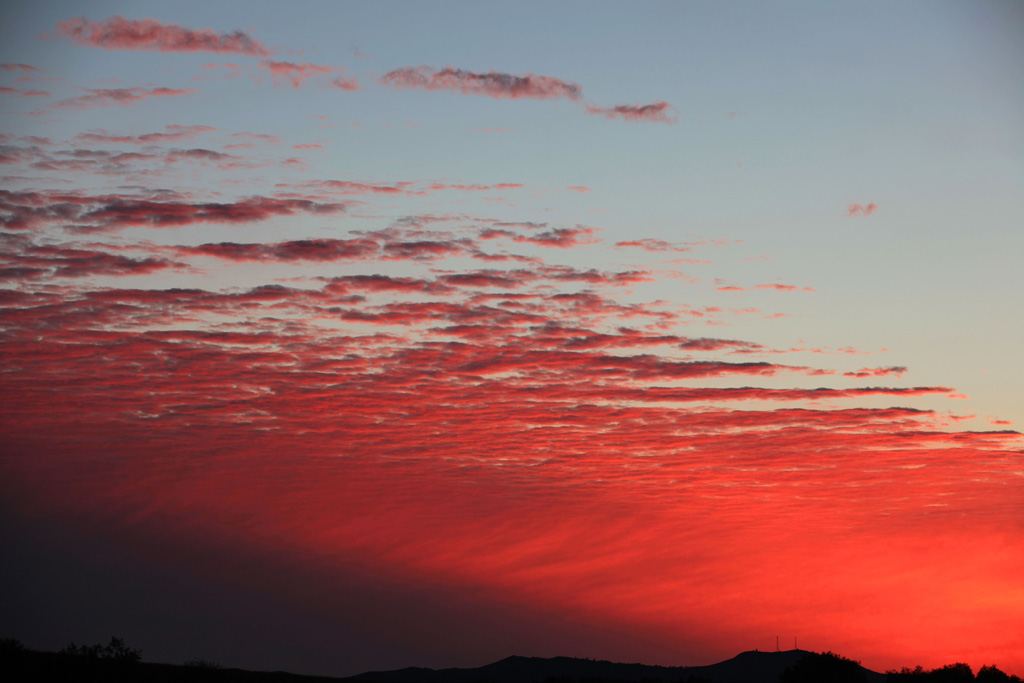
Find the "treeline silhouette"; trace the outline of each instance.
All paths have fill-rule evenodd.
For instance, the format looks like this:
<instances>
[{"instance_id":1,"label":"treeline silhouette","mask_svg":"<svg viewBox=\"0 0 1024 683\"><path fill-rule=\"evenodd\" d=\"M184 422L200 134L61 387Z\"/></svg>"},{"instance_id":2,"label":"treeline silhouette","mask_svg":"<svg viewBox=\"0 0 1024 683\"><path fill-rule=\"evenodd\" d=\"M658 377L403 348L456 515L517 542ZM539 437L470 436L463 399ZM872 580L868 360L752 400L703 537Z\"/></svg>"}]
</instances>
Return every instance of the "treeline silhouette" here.
<instances>
[{"instance_id":1,"label":"treeline silhouette","mask_svg":"<svg viewBox=\"0 0 1024 683\"><path fill-rule=\"evenodd\" d=\"M824 653L809 653L796 664L786 669L779 678L779 683L867 683L865 670L858 662L831 652ZM994 666L983 666L975 676L970 666L964 663L955 663L927 671L918 665L915 669L904 668L886 672L886 683L899 683L905 681L912 683L1023 683L1019 677L1006 674Z\"/></svg>"},{"instance_id":2,"label":"treeline silhouette","mask_svg":"<svg viewBox=\"0 0 1024 683\"><path fill-rule=\"evenodd\" d=\"M887 680L898 683L904 681L911 683L965 683L969 682L986 683L1022 683L1022 678L1004 673L995 666L982 666L975 676L970 666L963 663L957 663L926 671L920 665L912 670L905 667L897 671L887 671Z\"/></svg>"},{"instance_id":3,"label":"treeline silhouette","mask_svg":"<svg viewBox=\"0 0 1024 683\"><path fill-rule=\"evenodd\" d=\"M661 678L643 678L638 681L629 680L618 678L588 677L587 676L576 678L568 676L549 676L544 679L543 683L715 683L710 679L699 676L682 677L672 681L666 681ZM477 683L488 683L485 681L481 681Z\"/></svg>"},{"instance_id":4,"label":"treeline silhouette","mask_svg":"<svg viewBox=\"0 0 1024 683\"><path fill-rule=\"evenodd\" d=\"M72 681L76 683L137 683L142 680L151 683L203 683L209 681L219 683L307 683L337 681L341 679L292 674L280 672L263 672L224 668L217 662L202 658L194 658L179 665L142 662L142 650L130 647L120 638L112 637L108 644L82 645L70 644L58 652L33 651L14 638L0 638L0 681Z\"/></svg>"},{"instance_id":5,"label":"treeline silhouette","mask_svg":"<svg viewBox=\"0 0 1024 683\"><path fill-rule=\"evenodd\" d=\"M144 680L171 683L182 681L266 681L303 683L317 681L339 681L345 679L272 672L259 672L224 668L215 661L199 658L177 665L142 662L142 650L127 646L121 638L112 637L106 645L78 645L72 643L57 653L31 650L14 638L0 638L0 679L17 681L50 680L121 682ZM831 652L819 653L809 652L777 676L762 674L756 677L757 683L865 683L881 680L883 675L867 670L858 662ZM968 664L956 663L929 670L920 667L886 671L884 681L895 683L1024 683L1020 677L1005 673L994 666L982 666L976 675ZM720 675L683 675L679 677L627 679L614 676L546 676L542 683L721 683ZM473 678L473 683L488 683L489 677L480 671L480 678ZM462 670L472 676L474 670ZM521 683L538 683L536 679Z\"/></svg>"}]
</instances>

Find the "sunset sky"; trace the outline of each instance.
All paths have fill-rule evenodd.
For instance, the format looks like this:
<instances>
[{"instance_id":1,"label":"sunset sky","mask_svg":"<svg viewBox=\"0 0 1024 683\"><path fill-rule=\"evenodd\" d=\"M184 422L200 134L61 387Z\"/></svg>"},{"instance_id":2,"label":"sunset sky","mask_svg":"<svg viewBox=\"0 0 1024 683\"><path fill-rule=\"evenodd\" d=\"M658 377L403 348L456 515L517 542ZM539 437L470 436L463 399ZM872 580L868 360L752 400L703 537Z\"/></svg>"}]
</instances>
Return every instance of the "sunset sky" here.
<instances>
[{"instance_id":1,"label":"sunset sky","mask_svg":"<svg viewBox=\"0 0 1024 683\"><path fill-rule=\"evenodd\" d=\"M182 2L5 2L0 12L0 522L0 634L44 650L120 637L151 661L217 660L226 666L336 675L409 666L474 667L508 656L572 656L669 665L706 665L758 647L833 650L876 670L962 661L1024 675L1024 255L1024 6L1012 0L869 2Z\"/></svg>"}]
</instances>

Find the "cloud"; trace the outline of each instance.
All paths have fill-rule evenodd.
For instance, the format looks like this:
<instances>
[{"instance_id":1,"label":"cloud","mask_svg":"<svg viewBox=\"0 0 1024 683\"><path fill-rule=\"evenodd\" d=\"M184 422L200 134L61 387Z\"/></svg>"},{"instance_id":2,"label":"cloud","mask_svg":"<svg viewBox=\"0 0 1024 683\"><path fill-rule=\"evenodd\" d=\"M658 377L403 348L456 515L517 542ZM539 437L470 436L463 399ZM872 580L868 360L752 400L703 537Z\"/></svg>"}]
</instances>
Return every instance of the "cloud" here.
<instances>
[{"instance_id":1,"label":"cloud","mask_svg":"<svg viewBox=\"0 0 1024 683\"><path fill-rule=\"evenodd\" d=\"M292 215L299 213L330 214L345 211L345 205L341 203L320 203L304 199L255 196L231 202L203 202L160 200L124 195L107 195L93 196L74 193L38 192L15 192L0 190L0 225L11 230L20 230L42 227L51 224L78 232L104 232L134 226L159 227L172 227L201 223L241 223L266 220L272 217Z\"/></svg>"},{"instance_id":2,"label":"cloud","mask_svg":"<svg viewBox=\"0 0 1024 683\"><path fill-rule=\"evenodd\" d=\"M856 216L861 216L865 217L869 216L877 210L878 206L873 202L866 205L862 205L858 203L850 204L847 208L847 215L851 217Z\"/></svg>"},{"instance_id":3,"label":"cloud","mask_svg":"<svg viewBox=\"0 0 1024 683\"><path fill-rule=\"evenodd\" d=\"M54 106L75 109L86 109L98 106L109 106L115 104L126 106L153 97L179 96L200 92L194 89L176 89L164 87L150 88L135 87L134 88L98 89L87 89L89 94L57 101Z\"/></svg>"},{"instance_id":4,"label":"cloud","mask_svg":"<svg viewBox=\"0 0 1024 683\"><path fill-rule=\"evenodd\" d=\"M15 88L0 86L0 94L6 94L17 95L23 97L49 97L50 93L39 90L22 90Z\"/></svg>"},{"instance_id":5,"label":"cloud","mask_svg":"<svg viewBox=\"0 0 1024 683\"><path fill-rule=\"evenodd\" d=\"M218 223L243 223L266 220L270 217L292 215L297 213L328 214L344 211L344 205L337 203L317 203L307 200L274 198L258 196L227 203L202 202L198 203L141 200L126 198L116 198L103 204L92 206L78 217L77 230L86 231L107 230L130 226L167 227L211 222Z\"/></svg>"},{"instance_id":6,"label":"cloud","mask_svg":"<svg viewBox=\"0 0 1024 683\"><path fill-rule=\"evenodd\" d=\"M329 179L305 182L299 186L303 188L323 191L335 194L346 195L375 194L405 194L413 183L409 182L373 183Z\"/></svg>"},{"instance_id":7,"label":"cloud","mask_svg":"<svg viewBox=\"0 0 1024 683\"><path fill-rule=\"evenodd\" d=\"M499 237L504 237L518 243L527 243L539 246L560 248L565 249L585 244L592 244L596 242L588 237L596 231L594 229L584 226L577 226L573 228L556 228L540 233L523 234L504 229L488 228L480 231L479 236L483 239L493 239Z\"/></svg>"},{"instance_id":8,"label":"cloud","mask_svg":"<svg viewBox=\"0 0 1024 683\"><path fill-rule=\"evenodd\" d=\"M660 100L646 105L618 105L611 107L600 107L588 104L586 107L587 113L595 115L602 115L609 119L619 118L628 121L643 121L673 124L678 121L678 112L668 103Z\"/></svg>"},{"instance_id":9,"label":"cloud","mask_svg":"<svg viewBox=\"0 0 1024 683\"><path fill-rule=\"evenodd\" d=\"M677 252L688 252L692 250L690 245L678 245L663 240L647 238L647 239L622 241L615 243L615 247L635 247L654 252L664 252L668 251Z\"/></svg>"},{"instance_id":10,"label":"cloud","mask_svg":"<svg viewBox=\"0 0 1024 683\"><path fill-rule=\"evenodd\" d=\"M866 368L856 371L845 372L842 376L849 377L862 378L894 375L900 378L908 369L904 366L893 366L891 367Z\"/></svg>"},{"instance_id":11,"label":"cloud","mask_svg":"<svg viewBox=\"0 0 1024 683\"><path fill-rule=\"evenodd\" d=\"M281 78L290 81L293 88L298 88L309 78L318 74L330 74L335 71L335 67L310 63L297 63L281 61L263 60L260 64L260 68L270 72L275 83Z\"/></svg>"},{"instance_id":12,"label":"cloud","mask_svg":"<svg viewBox=\"0 0 1024 683\"><path fill-rule=\"evenodd\" d=\"M793 292L797 291L810 292L815 292L816 290L810 287L779 283L768 283L758 284L752 287L744 287L737 285L726 284L722 279L715 279L716 290L724 292L739 292L761 290L768 290L784 292Z\"/></svg>"},{"instance_id":13,"label":"cloud","mask_svg":"<svg viewBox=\"0 0 1024 683\"><path fill-rule=\"evenodd\" d=\"M0 63L0 69L8 71L42 72L46 70L21 63Z\"/></svg>"},{"instance_id":14,"label":"cloud","mask_svg":"<svg viewBox=\"0 0 1024 683\"><path fill-rule=\"evenodd\" d=\"M421 192L448 190L472 191L488 191L514 189L521 189L526 186L521 183L498 183L493 185L473 184L452 184L435 182L428 185Z\"/></svg>"},{"instance_id":15,"label":"cloud","mask_svg":"<svg viewBox=\"0 0 1024 683\"><path fill-rule=\"evenodd\" d=\"M696 351L714 351L734 349L751 350L760 350L765 347L751 342L732 340L709 338L684 339L678 343L678 347L682 349Z\"/></svg>"},{"instance_id":16,"label":"cloud","mask_svg":"<svg viewBox=\"0 0 1024 683\"><path fill-rule=\"evenodd\" d=\"M242 157L204 148L174 149L160 150L153 146L141 151L126 151L76 148L70 149L42 150L38 146L20 147L1 145L0 150L0 163L28 163L33 170L65 174L74 173L86 173L135 177L153 177L167 172L173 164L185 161L214 165L219 169L226 170L242 167L255 167L272 163L267 161L258 162ZM100 141L106 140L121 144L142 144L141 139L128 136L121 138L100 135L87 134L76 136L75 142ZM178 136L168 135L164 140L172 140ZM140 138L151 138L149 134Z\"/></svg>"},{"instance_id":17,"label":"cloud","mask_svg":"<svg viewBox=\"0 0 1024 683\"><path fill-rule=\"evenodd\" d=\"M214 127L199 125L166 125L164 133L151 133L139 135L115 135L103 130L95 130L79 134L74 137L73 141L92 144L116 144L155 145L192 139L204 133L216 131Z\"/></svg>"},{"instance_id":18,"label":"cloud","mask_svg":"<svg viewBox=\"0 0 1024 683\"><path fill-rule=\"evenodd\" d=\"M183 268L185 264L154 256L135 258L102 250L83 248L68 244L32 245L0 255L0 279L17 281L45 277L59 277L80 278L94 276L116 276L143 275L170 268Z\"/></svg>"},{"instance_id":19,"label":"cloud","mask_svg":"<svg viewBox=\"0 0 1024 683\"><path fill-rule=\"evenodd\" d=\"M13 164L35 160L46 157L38 147L18 147L11 145L0 145L0 164Z\"/></svg>"},{"instance_id":20,"label":"cloud","mask_svg":"<svg viewBox=\"0 0 1024 683\"><path fill-rule=\"evenodd\" d=\"M410 240L390 241L384 244L382 260L432 260L467 253L472 245L471 241L467 239L461 240L424 240Z\"/></svg>"},{"instance_id":21,"label":"cloud","mask_svg":"<svg viewBox=\"0 0 1024 683\"><path fill-rule=\"evenodd\" d=\"M439 71L429 66L414 67L408 67L392 70L379 79L382 84L397 88L415 88L429 90L445 90L468 95L481 95L496 98L521 98L542 99L563 98L577 101L581 95L580 85L553 77L528 74L521 76L494 71L480 73L447 67Z\"/></svg>"},{"instance_id":22,"label":"cloud","mask_svg":"<svg viewBox=\"0 0 1024 683\"><path fill-rule=\"evenodd\" d=\"M118 15L101 22L92 22L81 16L58 24L58 32L69 38L76 44L111 50L139 50L169 52L194 52L198 51L236 54L259 57L269 56L271 52L267 47L244 32L218 33L209 29L190 29L172 24L165 24L153 19L131 20Z\"/></svg>"},{"instance_id":23,"label":"cloud","mask_svg":"<svg viewBox=\"0 0 1024 683\"><path fill-rule=\"evenodd\" d=\"M309 240L295 240L270 244L225 242L204 244L190 247L186 246L175 247L175 251L182 255L196 255L213 257L233 261L325 262L363 260L378 255L381 246L375 241L366 239L311 239Z\"/></svg>"},{"instance_id":24,"label":"cloud","mask_svg":"<svg viewBox=\"0 0 1024 683\"><path fill-rule=\"evenodd\" d=\"M345 77L341 76L332 80L329 84L333 87L348 92L357 91L362 89L357 79L353 77Z\"/></svg>"},{"instance_id":25,"label":"cloud","mask_svg":"<svg viewBox=\"0 0 1024 683\"><path fill-rule=\"evenodd\" d=\"M754 289L763 290L770 290L788 292L797 291L814 292L815 290L811 287L777 283L756 284Z\"/></svg>"}]
</instances>

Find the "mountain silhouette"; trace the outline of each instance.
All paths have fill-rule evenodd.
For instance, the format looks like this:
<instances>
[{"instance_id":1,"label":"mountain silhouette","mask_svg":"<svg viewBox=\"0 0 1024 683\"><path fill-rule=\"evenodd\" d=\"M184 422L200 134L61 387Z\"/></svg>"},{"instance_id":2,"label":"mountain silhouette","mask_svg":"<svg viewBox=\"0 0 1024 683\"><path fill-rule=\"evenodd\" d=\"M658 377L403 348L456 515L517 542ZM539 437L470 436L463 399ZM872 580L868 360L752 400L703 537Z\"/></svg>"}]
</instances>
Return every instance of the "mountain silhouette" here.
<instances>
[{"instance_id":1,"label":"mountain silhouette","mask_svg":"<svg viewBox=\"0 0 1024 683\"><path fill-rule=\"evenodd\" d=\"M776 683L784 670L794 665L811 652L799 649L777 652L748 651L725 661L706 666L672 667L620 663L565 657L543 658L513 656L478 668L453 668L436 670L417 667L388 671L367 672L347 679L373 683L542 683L548 679L596 680L641 682L659 679L667 683L685 682L691 679L713 683ZM886 675L862 668L868 683L882 683Z\"/></svg>"}]
</instances>

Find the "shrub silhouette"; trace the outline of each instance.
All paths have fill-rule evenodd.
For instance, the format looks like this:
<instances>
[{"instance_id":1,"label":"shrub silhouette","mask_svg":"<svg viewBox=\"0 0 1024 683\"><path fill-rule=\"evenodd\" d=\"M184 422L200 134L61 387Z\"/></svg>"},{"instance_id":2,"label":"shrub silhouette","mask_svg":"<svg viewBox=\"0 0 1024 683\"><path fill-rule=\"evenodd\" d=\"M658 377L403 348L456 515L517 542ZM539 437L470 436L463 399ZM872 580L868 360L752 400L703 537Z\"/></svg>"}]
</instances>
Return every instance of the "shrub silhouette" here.
<instances>
[{"instance_id":1,"label":"shrub silhouette","mask_svg":"<svg viewBox=\"0 0 1024 683\"><path fill-rule=\"evenodd\" d=\"M903 667L899 670L889 670L886 672L887 676L887 681L891 682L916 680L919 677L926 677L928 674L919 664L914 670L907 667Z\"/></svg>"},{"instance_id":2,"label":"shrub silhouette","mask_svg":"<svg viewBox=\"0 0 1024 683\"><path fill-rule=\"evenodd\" d=\"M812 652L804 656L800 661L784 670L779 679L779 683L866 683L866 677L863 669L858 662L841 656L831 652L817 653Z\"/></svg>"},{"instance_id":3,"label":"shrub silhouette","mask_svg":"<svg viewBox=\"0 0 1024 683\"><path fill-rule=\"evenodd\" d=\"M18 640L14 638L0 638L0 653L7 655L14 655L22 653L26 651L26 647Z\"/></svg>"},{"instance_id":4,"label":"shrub silhouette","mask_svg":"<svg viewBox=\"0 0 1024 683\"><path fill-rule=\"evenodd\" d=\"M99 659L118 662L133 663L141 660L141 650L127 647L122 639L112 636L110 642L105 646L98 644L90 646L76 646L74 641L61 651L62 654L89 659Z\"/></svg>"},{"instance_id":5,"label":"shrub silhouette","mask_svg":"<svg viewBox=\"0 0 1024 683\"><path fill-rule=\"evenodd\" d=\"M209 670L220 669L222 668L221 664L215 661L202 658L196 658L183 663L183 666L193 668Z\"/></svg>"}]
</instances>

